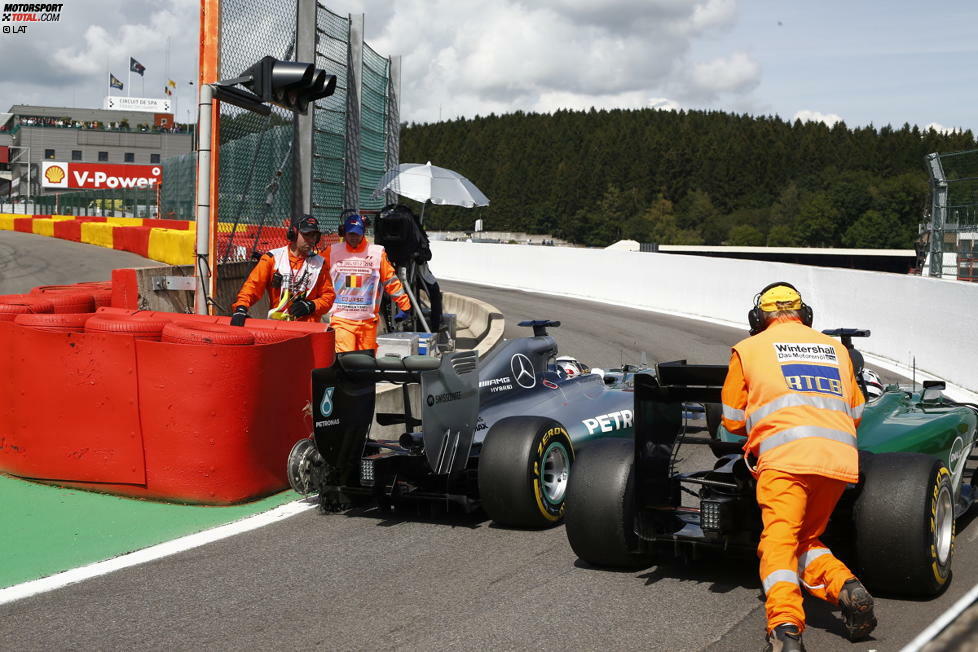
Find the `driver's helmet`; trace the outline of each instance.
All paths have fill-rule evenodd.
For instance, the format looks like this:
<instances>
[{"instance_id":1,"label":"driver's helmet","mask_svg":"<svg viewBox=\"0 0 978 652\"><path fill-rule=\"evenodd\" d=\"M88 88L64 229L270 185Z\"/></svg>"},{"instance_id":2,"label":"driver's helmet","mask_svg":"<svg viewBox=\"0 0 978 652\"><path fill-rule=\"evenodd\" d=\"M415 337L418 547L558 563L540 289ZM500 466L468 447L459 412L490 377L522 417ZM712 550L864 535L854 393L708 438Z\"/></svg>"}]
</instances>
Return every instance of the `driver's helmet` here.
<instances>
[{"instance_id":1,"label":"driver's helmet","mask_svg":"<svg viewBox=\"0 0 978 652\"><path fill-rule=\"evenodd\" d=\"M867 399L872 400L880 396L884 393L884 387L880 376L874 371L864 368L862 371L862 379L866 387Z\"/></svg>"},{"instance_id":2,"label":"driver's helmet","mask_svg":"<svg viewBox=\"0 0 978 652\"><path fill-rule=\"evenodd\" d=\"M555 363L558 369L563 372L566 377L571 378L582 375L582 370L579 362L575 358L568 356L560 356L555 359Z\"/></svg>"}]
</instances>

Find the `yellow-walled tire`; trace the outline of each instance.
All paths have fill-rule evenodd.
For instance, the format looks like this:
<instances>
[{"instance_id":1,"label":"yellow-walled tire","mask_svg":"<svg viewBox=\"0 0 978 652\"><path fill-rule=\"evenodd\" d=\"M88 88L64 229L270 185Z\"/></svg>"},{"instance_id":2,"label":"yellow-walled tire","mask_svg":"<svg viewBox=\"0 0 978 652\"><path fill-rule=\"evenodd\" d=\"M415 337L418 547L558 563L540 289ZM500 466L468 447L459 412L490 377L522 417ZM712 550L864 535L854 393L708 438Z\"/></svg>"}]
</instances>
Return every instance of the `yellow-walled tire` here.
<instances>
[{"instance_id":1,"label":"yellow-walled tire","mask_svg":"<svg viewBox=\"0 0 978 652\"><path fill-rule=\"evenodd\" d=\"M494 424L487 433L480 454L478 472L480 496L484 511L496 524L510 527L538 529L556 525L563 520L567 482L574 459L573 447L567 432L562 425L551 419L536 417L508 417Z\"/></svg>"},{"instance_id":2,"label":"yellow-walled tire","mask_svg":"<svg viewBox=\"0 0 978 652\"><path fill-rule=\"evenodd\" d=\"M940 460L929 455L914 453L884 453L860 456L861 478L858 496L853 508L855 550L857 561L857 575L871 592L912 596L934 596L941 592L950 580L954 548L955 528L953 493L950 473Z\"/></svg>"}]
</instances>

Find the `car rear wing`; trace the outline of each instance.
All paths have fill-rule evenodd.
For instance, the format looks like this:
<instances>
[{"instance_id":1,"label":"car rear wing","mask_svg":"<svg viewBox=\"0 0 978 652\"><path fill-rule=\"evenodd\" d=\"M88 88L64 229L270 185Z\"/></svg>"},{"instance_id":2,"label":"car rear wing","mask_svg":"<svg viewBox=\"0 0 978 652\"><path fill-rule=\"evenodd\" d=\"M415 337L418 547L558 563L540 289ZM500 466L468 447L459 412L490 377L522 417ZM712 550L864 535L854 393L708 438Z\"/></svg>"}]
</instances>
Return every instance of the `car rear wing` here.
<instances>
[{"instance_id":1,"label":"car rear wing","mask_svg":"<svg viewBox=\"0 0 978 652\"><path fill-rule=\"evenodd\" d=\"M681 360L657 364L655 375L640 373L635 376L635 478L639 507L651 509L674 508L680 505L680 485L673 477L672 469L674 448L678 437L683 430L683 402L720 403L720 394L728 369L727 365L691 365Z\"/></svg>"},{"instance_id":2,"label":"car rear wing","mask_svg":"<svg viewBox=\"0 0 978 652\"><path fill-rule=\"evenodd\" d=\"M376 383L386 381L403 385L404 412L377 414L378 421L385 425L403 423L409 433L418 425L424 424L423 445L429 464L436 473L447 473L465 467L478 415L478 353L473 351L464 351L437 358L419 356L375 358L367 354L355 352L337 355L332 367L312 370L312 399L314 436L317 448L326 463L328 485L345 485L359 473L359 460L374 417L376 401ZM409 384L421 384L422 420L414 418L408 388Z\"/></svg>"}]
</instances>

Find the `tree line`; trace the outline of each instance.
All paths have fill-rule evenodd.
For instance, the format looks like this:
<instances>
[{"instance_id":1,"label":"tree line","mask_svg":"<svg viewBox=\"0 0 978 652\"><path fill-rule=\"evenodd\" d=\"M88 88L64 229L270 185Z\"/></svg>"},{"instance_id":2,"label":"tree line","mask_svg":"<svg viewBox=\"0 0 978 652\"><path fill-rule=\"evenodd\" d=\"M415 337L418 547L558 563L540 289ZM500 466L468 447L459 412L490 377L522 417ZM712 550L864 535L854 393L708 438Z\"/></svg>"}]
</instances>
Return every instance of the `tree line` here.
<instances>
[{"instance_id":1,"label":"tree line","mask_svg":"<svg viewBox=\"0 0 978 652\"><path fill-rule=\"evenodd\" d=\"M548 233L586 246L604 246L621 239L668 244L885 248L911 248L929 205L929 181L923 158L929 153L958 151L977 147L971 131L943 133L910 125L848 128L843 122L833 125L713 111L597 110L583 111L560 110L552 114L513 113L427 124L402 124L400 161L433 163L468 176L491 200L489 208L427 207L424 219L429 230L471 230L475 219L483 217L485 230Z\"/></svg>"}]
</instances>

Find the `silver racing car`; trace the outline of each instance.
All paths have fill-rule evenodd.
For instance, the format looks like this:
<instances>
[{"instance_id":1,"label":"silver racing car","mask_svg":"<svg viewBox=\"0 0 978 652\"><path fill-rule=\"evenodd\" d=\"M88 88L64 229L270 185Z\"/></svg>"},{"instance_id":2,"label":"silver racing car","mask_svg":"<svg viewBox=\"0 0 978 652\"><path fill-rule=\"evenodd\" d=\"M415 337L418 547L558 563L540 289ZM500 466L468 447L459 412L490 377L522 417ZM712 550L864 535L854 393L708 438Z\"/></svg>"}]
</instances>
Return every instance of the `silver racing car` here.
<instances>
[{"instance_id":1,"label":"silver racing car","mask_svg":"<svg viewBox=\"0 0 978 652\"><path fill-rule=\"evenodd\" d=\"M519 323L533 329L533 336L507 340L480 362L476 352L447 353L440 359L428 357L377 358L361 353L340 354L331 367L312 371L314 435L297 443L289 458L288 473L293 489L304 494L318 493L324 510L371 505L390 510L409 503L428 502L473 511L481 506L494 522L513 527L539 528L554 525L563 518L567 481L577 452L598 437L633 437L633 376L648 368L632 366L595 372L572 358L558 356L557 342L546 330L559 326L559 322L540 320ZM375 385L383 380L403 385L404 412L376 414L377 422L384 426L403 425L403 433L394 441L368 438L375 411ZM408 387L420 383L420 418Z\"/></svg>"}]
</instances>

